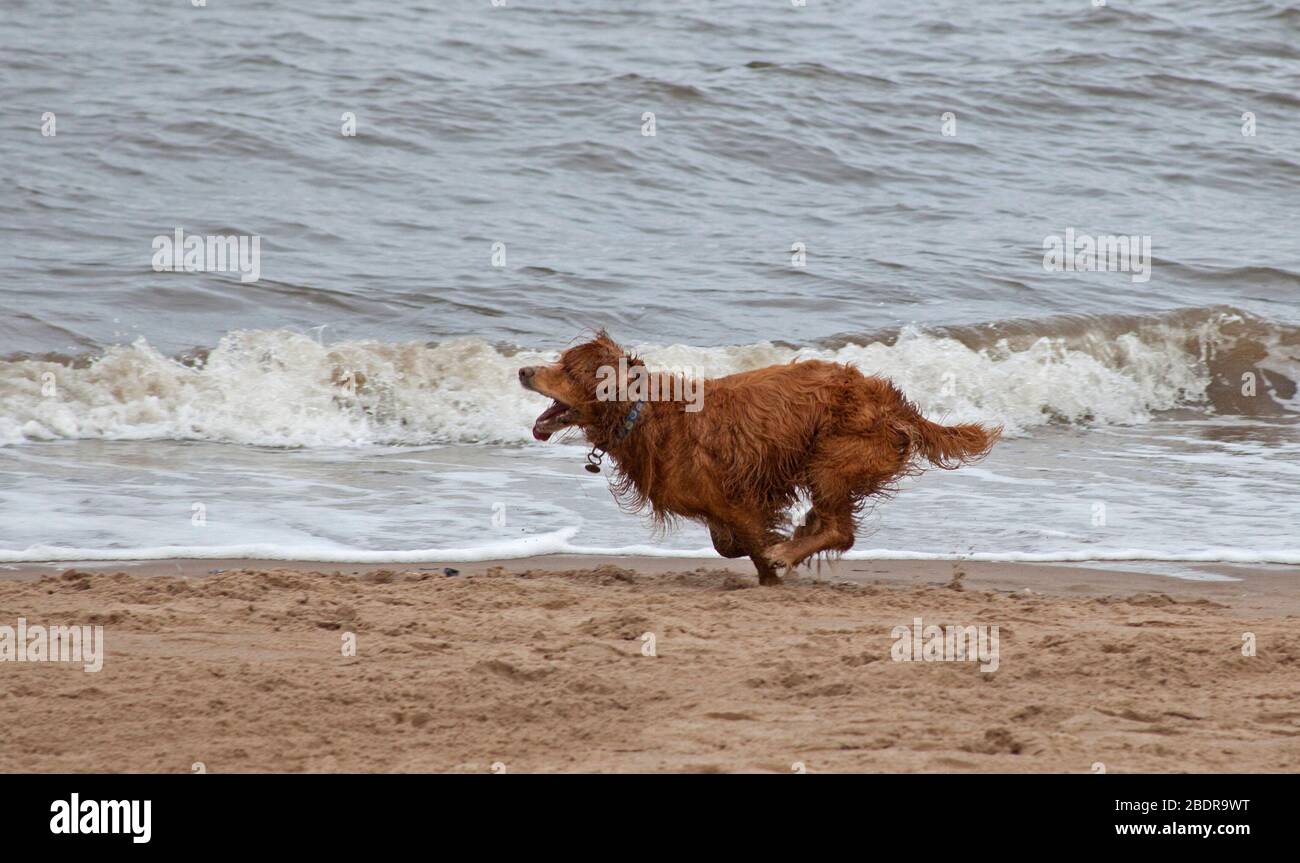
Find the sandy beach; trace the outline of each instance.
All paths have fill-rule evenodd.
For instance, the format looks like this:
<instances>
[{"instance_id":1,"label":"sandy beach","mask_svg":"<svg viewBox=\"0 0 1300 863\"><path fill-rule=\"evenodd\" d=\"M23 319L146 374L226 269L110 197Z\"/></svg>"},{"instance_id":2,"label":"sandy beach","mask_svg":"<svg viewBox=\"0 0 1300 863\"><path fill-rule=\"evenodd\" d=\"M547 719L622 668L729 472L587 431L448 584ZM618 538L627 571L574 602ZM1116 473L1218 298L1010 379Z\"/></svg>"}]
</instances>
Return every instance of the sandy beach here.
<instances>
[{"instance_id":1,"label":"sandy beach","mask_svg":"<svg viewBox=\"0 0 1300 863\"><path fill-rule=\"evenodd\" d=\"M171 561L84 565L19 565L0 574L0 625L102 625L106 648L101 672L70 663L4 662L0 698L7 732L0 736L1 771L210 772L273 771L586 772L997 771L1001 772L1292 771L1300 768L1300 648L1294 637L1300 607L1285 569L1220 569L1240 581L1188 581L1148 574L1046 565L841 560L772 588L758 588L750 566L720 561L556 556L476 565L388 567L258 561ZM998 627L997 671L981 671L977 661L897 661L895 629L920 617L925 624ZM1243 655L1244 634L1252 633L1256 656ZM355 656L343 649L355 634Z\"/></svg>"}]
</instances>

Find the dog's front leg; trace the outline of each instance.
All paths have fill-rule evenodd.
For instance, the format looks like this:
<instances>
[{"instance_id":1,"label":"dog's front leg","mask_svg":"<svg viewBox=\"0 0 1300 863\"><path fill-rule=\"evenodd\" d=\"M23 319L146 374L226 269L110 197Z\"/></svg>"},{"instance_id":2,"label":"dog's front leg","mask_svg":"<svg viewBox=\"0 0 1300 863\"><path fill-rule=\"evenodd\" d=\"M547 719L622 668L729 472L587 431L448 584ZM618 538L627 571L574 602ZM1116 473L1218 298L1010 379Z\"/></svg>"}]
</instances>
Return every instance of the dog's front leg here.
<instances>
[{"instance_id":1,"label":"dog's front leg","mask_svg":"<svg viewBox=\"0 0 1300 863\"><path fill-rule=\"evenodd\" d=\"M766 508L753 504L735 504L715 508L703 518L709 528L714 547L723 557L730 558L749 556L755 565L761 585L780 585L781 580L776 571L763 555L763 550L782 537L774 528L772 515Z\"/></svg>"},{"instance_id":2,"label":"dog's front leg","mask_svg":"<svg viewBox=\"0 0 1300 863\"><path fill-rule=\"evenodd\" d=\"M766 560L761 552L750 555L752 561L757 571L760 585L765 586L777 586L783 583L774 566Z\"/></svg>"},{"instance_id":3,"label":"dog's front leg","mask_svg":"<svg viewBox=\"0 0 1300 863\"><path fill-rule=\"evenodd\" d=\"M716 551L724 558L732 559L747 556L749 552L747 546L739 541L731 528L715 522L709 522L708 525L712 543Z\"/></svg>"}]
</instances>

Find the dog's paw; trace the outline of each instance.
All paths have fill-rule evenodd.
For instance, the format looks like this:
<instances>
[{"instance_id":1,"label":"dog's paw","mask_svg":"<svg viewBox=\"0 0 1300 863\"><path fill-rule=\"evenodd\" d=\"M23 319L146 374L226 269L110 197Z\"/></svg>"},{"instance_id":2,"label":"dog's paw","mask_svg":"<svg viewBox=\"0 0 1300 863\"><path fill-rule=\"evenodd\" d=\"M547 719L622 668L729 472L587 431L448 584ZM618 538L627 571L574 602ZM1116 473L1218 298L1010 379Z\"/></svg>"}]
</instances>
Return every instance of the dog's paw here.
<instances>
[{"instance_id":1,"label":"dog's paw","mask_svg":"<svg viewBox=\"0 0 1300 863\"><path fill-rule=\"evenodd\" d=\"M793 569L798 563L794 556L791 542L781 542L768 547L763 550L763 557L769 564L776 568Z\"/></svg>"}]
</instances>

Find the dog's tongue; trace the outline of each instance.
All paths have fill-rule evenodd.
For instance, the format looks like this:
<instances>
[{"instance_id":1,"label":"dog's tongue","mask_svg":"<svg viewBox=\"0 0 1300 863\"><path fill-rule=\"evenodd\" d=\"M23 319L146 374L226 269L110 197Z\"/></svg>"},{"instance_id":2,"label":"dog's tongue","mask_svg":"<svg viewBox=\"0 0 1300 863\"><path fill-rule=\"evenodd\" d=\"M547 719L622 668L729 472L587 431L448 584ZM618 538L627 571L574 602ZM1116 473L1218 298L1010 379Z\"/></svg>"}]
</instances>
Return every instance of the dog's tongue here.
<instances>
[{"instance_id":1,"label":"dog's tongue","mask_svg":"<svg viewBox=\"0 0 1300 863\"><path fill-rule=\"evenodd\" d=\"M547 441L551 435L551 432L543 432L538 428L542 423L559 415L566 409L566 406L556 401L536 418L532 431L533 436L540 441Z\"/></svg>"}]
</instances>

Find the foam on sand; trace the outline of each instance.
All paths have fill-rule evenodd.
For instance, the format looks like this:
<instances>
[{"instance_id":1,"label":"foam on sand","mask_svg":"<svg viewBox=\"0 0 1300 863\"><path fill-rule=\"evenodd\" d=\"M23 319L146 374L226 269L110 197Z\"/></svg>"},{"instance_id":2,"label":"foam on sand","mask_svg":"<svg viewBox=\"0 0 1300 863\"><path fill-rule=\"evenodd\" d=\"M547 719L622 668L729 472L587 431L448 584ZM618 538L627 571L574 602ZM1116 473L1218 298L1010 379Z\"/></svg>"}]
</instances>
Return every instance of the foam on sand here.
<instances>
[{"instance_id":1,"label":"foam on sand","mask_svg":"<svg viewBox=\"0 0 1300 863\"><path fill-rule=\"evenodd\" d=\"M236 559L369 564L466 563L517 559L550 554L598 557L642 557L688 559L721 559L712 548L682 549L640 544L615 547L577 546L570 541L578 530L567 528L547 534L469 547L392 550L355 549L332 546L288 546L273 544L255 544L224 546L174 546L97 549L39 545L20 550L0 550L0 562L62 562L195 559ZM1002 551L959 553L940 553L890 549L850 550L841 558L850 561L967 561L1020 563L1111 562L1134 561L1300 565L1300 550L1243 551L1239 549L1213 548L1180 553L1140 549L1101 550L1090 552L1070 551L1038 553Z\"/></svg>"}]
</instances>

